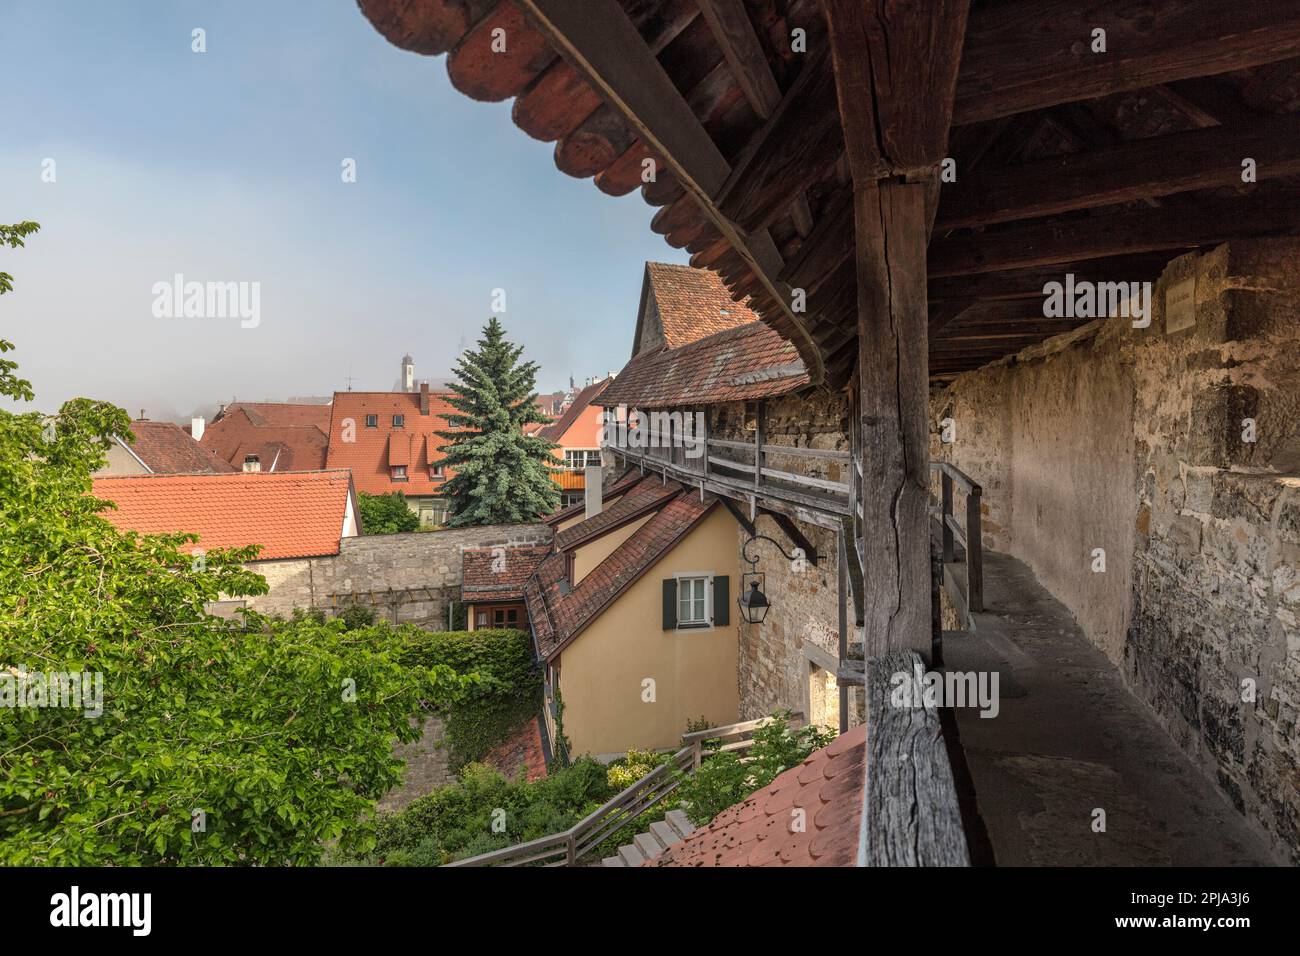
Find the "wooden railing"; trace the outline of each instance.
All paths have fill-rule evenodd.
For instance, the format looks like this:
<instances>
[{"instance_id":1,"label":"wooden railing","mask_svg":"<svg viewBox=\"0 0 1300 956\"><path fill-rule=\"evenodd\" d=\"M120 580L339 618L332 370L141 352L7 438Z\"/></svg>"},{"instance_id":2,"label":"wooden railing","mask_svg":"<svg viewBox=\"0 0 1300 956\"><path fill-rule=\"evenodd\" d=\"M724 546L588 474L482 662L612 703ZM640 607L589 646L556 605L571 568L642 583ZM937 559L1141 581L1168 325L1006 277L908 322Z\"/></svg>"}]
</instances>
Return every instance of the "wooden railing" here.
<instances>
[{"instance_id":1,"label":"wooden railing","mask_svg":"<svg viewBox=\"0 0 1300 956\"><path fill-rule=\"evenodd\" d=\"M744 750L752 746L754 732L772 719L762 719L722 726L684 735L682 748L661 764L567 830L520 844L446 864L455 867L544 865L554 867L572 865L611 836L632 824L646 811L657 805L679 786L676 772L694 773L709 753ZM790 727L803 726L803 713L795 712L787 719ZM720 739L720 747L705 750L705 742Z\"/></svg>"},{"instance_id":2,"label":"wooden railing","mask_svg":"<svg viewBox=\"0 0 1300 956\"><path fill-rule=\"evenodd\" d=\"M960 543L965 553L965 582L964 594L955 594L965 605L963 617L969 618L969 613L983 611L981 510L982 496L981 486L948 462L931 462L931 470L940 474L940 502L936 514L942 529L942 559L946 568L955 562L955 545ZM965 521L961 521L954 515L954 486L960 487L965 495Z\"/></svg>"}]
</instances>

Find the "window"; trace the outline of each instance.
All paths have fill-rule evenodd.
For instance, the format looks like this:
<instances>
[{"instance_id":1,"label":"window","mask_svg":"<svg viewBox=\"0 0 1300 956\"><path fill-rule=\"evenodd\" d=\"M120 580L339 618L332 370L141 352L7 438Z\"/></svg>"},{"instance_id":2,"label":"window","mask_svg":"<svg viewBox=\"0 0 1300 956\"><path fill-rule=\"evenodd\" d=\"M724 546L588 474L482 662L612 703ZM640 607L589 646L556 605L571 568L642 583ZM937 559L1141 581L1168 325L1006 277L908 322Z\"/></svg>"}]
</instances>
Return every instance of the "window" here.
<instances>
[{"instance_id":1,"label":"window","mask_svg":"<svg viewBox=\"0 0 1300 956\"><path fill-rule=\"evenodd\" d=\"M407 481L407 470L406 466L392 466L391 471L391 479L395 481Z\"/></svg>"},{"instance_id":2,"label":"window","mask_svg":"<svg viewBox=\"0 0 1300 956\"><path fill-rule=\"evenodd\" d=\"M243 464L243 472L260 472L260 459L258 455L246 455Z\"/></svg>"},{"instance_id":3,"label":"window","mask_svg":"<svg viewBox=\"0 0 1300 956\"><path fill-rule=\"evenodd\" d=\"M509 607L507 608L495 608L493 614L493 626L496 628L518 628L520 608L516 607Z\"/></svg>"},{"instance_id":4,"label":"window","mask_svg":"<svg viewBox=\"0 0 1300 956\"><path fill-rule=\"evenodd\" d=\"M430 477L433 479L440 479L444 477L444 468L440 465L430 465Z\"/></svg>"},{"instance_id":5,"label":"window","mask_svg":"<svg viewBox=\"0 0 1300 956\"><path fill-rule=\"evenodd\" d=\"M365 416L365 427L370 428L377 428L378 415L374 414L369 414Z\"/></svg>"},{"instance_id":6,"label":"window","mask_svg":"<svg viewBox=\"0 0 1300 956\"><path fill-rule=\"evenodd\" d=\"M393 427L398 428L404 427L404 415L400 414L396 414L392 416L392 423Z\"/></svg>"},{"instance_id":7,"label":"window","mask_svg":"<svg viewBox=\"0 0 1300 956\"><path fill-rule=\"evenodd\" d=\"M573 470L580 470L588 466L599 466L601 462L601 452L597 449L566 449L564 455L564 467Z\"/></svg>"},{"instance_id":8,"label":"window","mask_svg":"<svg viewBox=\"0 0 1300 956\"><path fill-rule=\"evenodd\" d=\"M487 628L488 620L488 615L486 611L477 611L475 617L475 629Z\"/></svg>"},{"instance_id":9,"label":"window","mask_svg":"<svg viewBox=\"0 0 1300 956\"><path fill-rule=\"evenodd\" d=\"M704 577L682 577L677 580L678 590L677 627L700 627L709 625L708 608L708 579Z\"/></svg>"}]
</instances>

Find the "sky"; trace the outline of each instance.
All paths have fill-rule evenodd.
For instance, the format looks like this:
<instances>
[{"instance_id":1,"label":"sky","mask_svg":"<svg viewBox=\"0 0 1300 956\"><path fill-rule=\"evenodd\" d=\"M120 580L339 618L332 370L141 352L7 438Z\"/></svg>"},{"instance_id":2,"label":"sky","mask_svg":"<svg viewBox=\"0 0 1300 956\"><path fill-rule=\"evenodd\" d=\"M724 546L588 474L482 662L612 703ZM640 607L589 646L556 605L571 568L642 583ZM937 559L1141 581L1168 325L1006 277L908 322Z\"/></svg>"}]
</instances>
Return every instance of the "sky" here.
<instances>
[{"instance_id":1,"label":"sky","mask_svg":"<svg viewBox=\"0 0 1300 956\"><path fill-rule=\"evenodd\" d=\"M44 412L77 395L106 400L151 418L181 420L232 399L255 401L393 387L403 352L414 356L417 377L446 378L459 351L473 346L492 311L494 290L504 289L506 334L540 365L538 389L548 392L621 367L629 357L644 261L686 262L686 255L649 230L652 209L636 193L616 199L555 169L552 145L531 139L510 122L510 103L477 103L451 88L445 60L401 51L379 35L350 0L0 0L0 223L36 220L42 227L21 250L0 249L0 270L14 275L14 290L0 298L0 328ZM257 314L189 316L163 292L179 274L185 283L238 283ZM205 31L206 53L192 51L194 29ZM343 182L344 161L355 161L355 182Z\"/></svg>"}]
</instances>

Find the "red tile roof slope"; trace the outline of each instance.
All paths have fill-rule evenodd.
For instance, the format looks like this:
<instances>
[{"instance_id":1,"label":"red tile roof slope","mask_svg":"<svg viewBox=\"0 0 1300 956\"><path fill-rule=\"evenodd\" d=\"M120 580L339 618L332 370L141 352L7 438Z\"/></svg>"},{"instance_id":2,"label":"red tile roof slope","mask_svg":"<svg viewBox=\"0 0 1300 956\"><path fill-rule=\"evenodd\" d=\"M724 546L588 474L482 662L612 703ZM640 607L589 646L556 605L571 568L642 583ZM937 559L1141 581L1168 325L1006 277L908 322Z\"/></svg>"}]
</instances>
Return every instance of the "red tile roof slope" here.
<instances>
[{"instance_id":1,"label":"red tile roof slope","mask_svg":"<svg viewBox=\"0 0 1300 956\"><path fill-rule=\"evenodd\" d=\"M713 821L644 865L692 867L738 866L778 866L823 867L856 865L865 782L866 725L861 725L842 735L826 747L810 755L802 764L779 775L771 784L715 817ZM794 827L795 809L803 809L803 827Z\"/></svg>"},{"instance_id":2,"label":"red tile roof slope","mask_svg":"<svg viewBox=\"0 0 1300 956\"><path fill-rule=\"evenodd\" d=\"M637 468L630 467L602 492L602 501L607 502L612 498L623 494L631 487L641 480L642 476ZM568 520L585 515L585 502L581 502L562 509L542 519L546 523L554 527Z\"/></svg>"},{"instance_id":3,"label":"red tile roof slope","mask_svg":"<svg viewBox=\"0 0 1300 956\"><path fill-rule=\"evenodd\" d=\"M634 357L595 403L607 407L622 405L635 408L667 408L685 405L746 401L786 394L807 386L810 380L794 346L762 322L754 322L703 338L680 348L646 352Z\"/></svg>"},{"instance_id":4,"label":"red tile roof slope","mask_svg":"<svg viewBox=\"0 0 1300 956\"><path fill-rule=\"evenodd\" d=\"M557 534L555 540L556 550L568 550L588 540L600 536L655 507L681 492L681 487L675 483L667 484L654 480L641 480L631 486L618 502L595 515Z\"/></svg>"},{"instance_id":5,"label":"red tile roof slope","mask_svg":"<svg viewBox=\"0 0 1300 956\"><path fill-rule=\"evenodd\" d=\"M118 508L104 510L103 516L118 527L144 533L191 532L199 535L198 547L205 549L242 547L253 543L262 545L258 560L304 557L337 554L351 485L347 471L330 471L188 475L148 475L95 478L93 496L115 502Z\"/></svg>"},{"instance_id":6,"label":"red tile roof slope","mask_svg":"<svg viewBox=\"0 0 1300 956\"><path fill-rule=\"evenodd\" d=\"M614 379L609 377L584 388L577 393L573 401L560 418L544 426L538 434L548 441L559 443L566 433L581 416L595 401Z\"/></svg>"},{"instance_id":7,"label":"red tile roof slope","mask_svg":"<svg viewBox=\"0 0 1300 956\"><path fill-rule=\"evenodd\" d=\"M301 471L322 469L326 465L328 416L329 406L287 406L292 409L322 409L326 413L323 426L312 423L292 423L293 418L306 418L306 414L286 413L268 416L257 410L257 406L231 406L221 418L205 428L200 443L238 470L242 470L246 457L256 455L262 471Z\"/></svg>"},{"instance_id":8,"label":"red tile roof slope","mask_svg":"<svg viewBox=\"0 0 1300 956\"><path fill-rule=\"evenodd\" d=\"M655 262L646 262L648 278L658 309L667 347L671 349L679 348L709 335L758 320L759 316L746 306L735 301L720 277L712 270Z\"/></svg>"},{"instance_id":9,"label":"red tile roof slope","mask_svg":"<svg viewBox=\"0 0 1300 956\"><path fill-rule=\"evenodd\" d=\"M668 486L677 492L641 527L593 569L575 586L571 587L567 579L567 558L563 552L556 552L544 560L524 589L539 655L548 660L579 635L608 606L652 567L717 505L717 499L710 495L702 503L697 493L670 481ZM659 484L658 478L646 478L642 483ZM569 530L582 529L580 524Z\"/></svg>"},{"instance_id":10,"label":"red tile roof slope","mask_svg":"<svg viewBox=\"0 0 1300 956\"><path fill-rule=\"evenodd\" d=\"M196 441L181 427L173 423L140 419L132 421L131 428L135 441L122 438L132 452L156 474L195 473L225 473L235 470L229 463Z\"/></svg>"},{"instance_id":11,"label":"red tile roof slope","mask_svg":"<svg viewBox=\"0 0 1300 956\"><path fill-rule=\"evenodd\" d=\"M236 411L242 411L253 424L258 427L277 426L309 426L317 428L324 433L328 430L331 414L331 404L299 403L263 403L235 402L225 409L222 418L230 415Z\"/></svg>"},{"instance_id":12,"label":"red tile roof slope","mask_svg":"<svg viewBox=\"0 0 1300 956\"><path fill-rule=\"evenodd\" d=\"M450 430L446 417L457 413L448 400L454 392L429 392L429 415L420 415L420 392L335 392L326 463L329 468L351 468L357 492L383 495L397 490L408 496L425 496L439 494L450 474L438 479L431 478L428 466L442 460L445 440L437 437L437 432ZM390 435L398 442L407 446L405 452L395 452L393 464L415 463L408 467L408 481L392 481L390 477ZM343 441L345 424L350 421L355 441ZM369 414L377 415L378 427L367 428L364 421ZM404 415L404 428L393 428L392 416Z\"/></svg>"},{"instance_id":13,"label":"red tile roof slope","mask_svg":"<svg viewBox=\"0 0 1300 956\"><path fill-rule=\"evenodd\" d=\"M533 575L539 565L551 552L549 545L505 548L503 567L498 571L493 567L497 554L493 548L467 549L462 554L462 602L518 600L523 598L525 582Z\"/></svg>"}]
</instances>

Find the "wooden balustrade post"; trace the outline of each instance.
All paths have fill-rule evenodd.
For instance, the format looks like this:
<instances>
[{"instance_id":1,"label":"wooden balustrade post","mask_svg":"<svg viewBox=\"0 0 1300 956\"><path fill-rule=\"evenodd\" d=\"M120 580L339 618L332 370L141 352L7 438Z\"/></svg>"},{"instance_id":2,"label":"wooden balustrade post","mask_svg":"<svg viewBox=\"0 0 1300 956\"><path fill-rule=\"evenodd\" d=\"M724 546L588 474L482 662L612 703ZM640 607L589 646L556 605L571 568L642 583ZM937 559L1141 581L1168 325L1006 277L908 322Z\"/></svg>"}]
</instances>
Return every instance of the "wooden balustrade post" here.
<instances>
[{"instance_id":1,"label":"wooden balustrade post","mask_svg":"<svg viewBox=\"0 0 1300 956\"><path fill-rule=\"evenodd\" d=\"M966 553L967 593L969 610L973 612L984 610L982 595L982 554L981 505L982 491L979 486L973 486L967 493L966 524Z\"/></svg>"},{"instance_id":2,"label":"wooden balustrade post","mask_svg":"<svg viewBox=\"0 0 1300 956\"><path fill-rule=\"evenodd\" d=\"M760 399L757 404L756 415L755 443L754 456L754 486L757 491L761 486L762 471L764 460L763 447L765 440L764 402Z\"/></svg>"},{"instance_id":3,"label":"wooden balustrade post","mask_svg":"<svg viewBox=\"0 0 1300 956\"><path fill-rule=\"evenodd\" d=\"M950 563L954 561L955 552L954 547L954 536L949 521L953 514L953 479L947 471L940 470L941 480L942 498L941 519L942 541L943 545L942 558L943 562Z\"/></svg>"}]
</instances>

